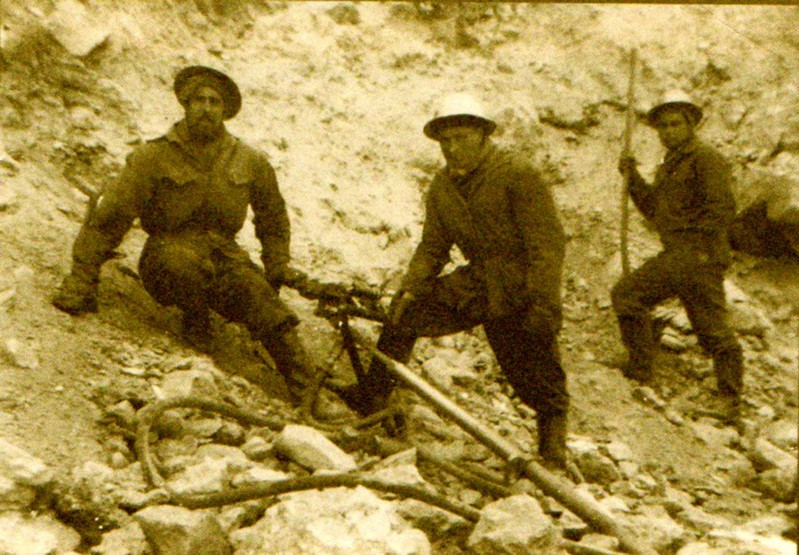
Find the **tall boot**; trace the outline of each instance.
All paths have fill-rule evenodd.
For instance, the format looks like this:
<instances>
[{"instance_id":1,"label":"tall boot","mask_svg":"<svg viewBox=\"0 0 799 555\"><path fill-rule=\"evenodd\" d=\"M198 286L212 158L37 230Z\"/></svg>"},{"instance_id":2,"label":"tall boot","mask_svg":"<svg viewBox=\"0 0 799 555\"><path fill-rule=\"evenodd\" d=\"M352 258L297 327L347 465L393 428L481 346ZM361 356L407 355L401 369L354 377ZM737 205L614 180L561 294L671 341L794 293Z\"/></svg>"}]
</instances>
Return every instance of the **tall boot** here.
<instances>
[{"instance_id":1,"label":"tall boot","mask_svg":"<svg viewBox=\"0 0 799 555\"><path fill-rule=\"evenodd\" d=\"M716 411L719 417L723 423L736 426L740 425L741 397L743 378L743 360L741 348L736 344L732 347L714 354L714 370L716 375L719 394L717 401L718 405Z\"/></svg>"},{"instance_id":2,"label":"tall boot","mask_svg":"<svg viewBox=\"0 0 799 555\"><path fill-rule=\"evenodd\" d=\"M298 406L307 401L309 390L314 382L316 374L316 369L306 349L302 343L296 330L292 328L282 333L274 333L260 340L274 361L277 369L283 377L287 385L292 403Z\"/></svg>"},{"instance_id":3,"label":"tall boot","mask_svg":"<svg viewBox=\"0 0 799 555\"><path fill-rule=\"evenodd\" d=\"M546 464L561 469L565 469L567 461L567 449L566 445L567 425L567 416L565 412L561 413L538 413L537 417L538 435L538 445L539 453Z\"/></svg>"},{"instance_id":4,"label":"tall boot","mask_svg":"<svg viewBox=\"0 0 799 555\"><path fill-rule=\"evenodd\" d=\"M359 392L358 399L353 408L364 416L372 414L386 408L388 404L388 398L396 386L397 380L389 371L384 363L375 357L373 357L366 373L359 384ZM394 359L404 363L409 360L417 337L393 325L387 324L382 331L377 343L377 349Z\"/></svg>"},{"instance_id":5,"label":"tall boot","mask_svg":"<svg viewBox=\"0 0 799 555\"><path fill-rule=\"evenodd\" d=\"M743 379L743 361L742 352L740 346L736 344L732 347L728 348L714 354L713 358L718 390L722 395L732 397L740 397Z\"/></svg>"},{"instance_id":6,"label":"tall boot","mask_svg":"<svg viewBox=\"0 0 799 555\"><path fill-rule=\"evenodd\" d=\"M656 350L656 346L653 336L652 322L650 318L634 316L623 316L619 315L618 319L622 340L628 350L629 358L622 370L625 377L642 382L646 382L651 378L653 361Z\"/></svg>"}]
</instances>

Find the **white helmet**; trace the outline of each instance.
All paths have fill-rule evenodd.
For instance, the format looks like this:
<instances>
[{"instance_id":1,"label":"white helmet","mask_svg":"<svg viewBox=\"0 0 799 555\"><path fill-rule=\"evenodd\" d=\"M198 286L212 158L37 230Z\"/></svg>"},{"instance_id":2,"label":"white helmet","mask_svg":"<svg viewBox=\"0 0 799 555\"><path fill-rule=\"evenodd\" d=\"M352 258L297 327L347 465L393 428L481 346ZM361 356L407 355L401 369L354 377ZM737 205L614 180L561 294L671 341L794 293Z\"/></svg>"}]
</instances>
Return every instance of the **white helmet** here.
<instances>
[{"instance_id":1,"label":"white helmet","mask_svg":"<svg viewBox=\"0 0 799 555\"><path fill-rule=\"evenodd\" d=\"M480 127L484 129L487 135L491 134L496 128L496 123L486 116L486 111L480 102L470 94L464 93L456 93L446 96L442 101L440 109L436 111L435 116L425 125L423 130L426 136L438 141L438 134L444 125L448 122Z\"/></svg>"},{"instance_id":2,"label":"white helmet","mask_svg":"<svg viewBox=\"0 0 799 555\"><path fill-rule=\"evenodd\" d=\"M694 125L700 122L703 116L703 111L698 105L694 103L689 95L684 91L680 89L673 89L665 92L661 97L659 101L647 114L647 119L650 125L656 125L658 117L665 108L673 106L682 108L686 110L694 120Z\"/></svg>"}]
</instances>

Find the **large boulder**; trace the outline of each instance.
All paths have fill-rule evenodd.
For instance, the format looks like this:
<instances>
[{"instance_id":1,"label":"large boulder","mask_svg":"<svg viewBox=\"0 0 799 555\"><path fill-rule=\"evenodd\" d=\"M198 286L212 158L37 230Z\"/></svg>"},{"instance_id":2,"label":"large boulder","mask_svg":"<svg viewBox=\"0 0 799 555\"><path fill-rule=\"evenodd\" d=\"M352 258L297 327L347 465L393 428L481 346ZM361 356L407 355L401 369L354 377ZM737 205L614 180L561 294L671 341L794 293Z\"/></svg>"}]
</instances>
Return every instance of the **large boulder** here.
<instances>
[{"instance_id":1,"label":"large boulder","mask_svg":"<svg viewBox=\"0 0 799 555\"><path fill-rule=\"evenodd\" d=\"M420 555L429 554L431 549L429 541L423 532L414 529L398 515L392 503L381 499L366 488L358 487L353 489L335 488L297 492L281 496L281 501L267 510L263 518L254 525L231 533L230 537L237 555L259 555L265 553L280 553L286 555L303 555L307 553L322 555L348 555L372 553L391 555Z\"/></svg>"},{"instance_id":2,"label":"large boulder","mask_svg":"<svg viewBox=\"0 0 799 555\"><path fill-rule=\"evenodd\" d=\"M525 494L521 494L498 500L483 508L480 519L469 537L467 545L470 554L479 555L520 555L529 553L558 555L562 552L559 545L560 535L557 528L545 514L536 500Z\"/></svg>"}]
</instances>

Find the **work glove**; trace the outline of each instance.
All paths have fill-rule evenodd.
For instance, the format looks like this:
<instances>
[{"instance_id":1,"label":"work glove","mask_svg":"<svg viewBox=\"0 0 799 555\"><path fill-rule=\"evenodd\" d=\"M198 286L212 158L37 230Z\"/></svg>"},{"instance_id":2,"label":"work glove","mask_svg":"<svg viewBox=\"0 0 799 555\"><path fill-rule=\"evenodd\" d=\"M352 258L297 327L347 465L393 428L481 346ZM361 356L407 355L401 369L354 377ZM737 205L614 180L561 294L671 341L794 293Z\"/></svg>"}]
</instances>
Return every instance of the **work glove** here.
<instances>
[{"instance_id":1,"label":"work glove","mask_svg":"<svg viewBox=\"0 0 799 555\"><path fill-rule=\"evenodd\" d=\"M399 326L402 318L408 306L416 300L416 296L412 292L400 289L394 296L390 304L388 312L389 322L394 326Z\"/></svg>"},{"instance_id":2,"label":"work glove","mask_svg":"<svg viewBox=\"0 0 799 555\"><path fill-rule=\"evenodd\" d=\"M284 285L295 289L301 286L308 281L308 277L306 273L290 266L284 266L283 268L267 276L267 280L275 291L279 291L280 287Z\"/></svg>"},{"instance_id":3,"label":"work glove","mask_svg":"<svg viewBox=\"0 0 799 555\"><path fill-rule=\"evenodd\" d=\"M88 281L71 273L65 277L55 297L53 298L52 303L55 307L62 311L72 315L78 315L88 312L95 312L98 310L97 297L97 284L92 281Z\"/></svg>"}]
</instances>

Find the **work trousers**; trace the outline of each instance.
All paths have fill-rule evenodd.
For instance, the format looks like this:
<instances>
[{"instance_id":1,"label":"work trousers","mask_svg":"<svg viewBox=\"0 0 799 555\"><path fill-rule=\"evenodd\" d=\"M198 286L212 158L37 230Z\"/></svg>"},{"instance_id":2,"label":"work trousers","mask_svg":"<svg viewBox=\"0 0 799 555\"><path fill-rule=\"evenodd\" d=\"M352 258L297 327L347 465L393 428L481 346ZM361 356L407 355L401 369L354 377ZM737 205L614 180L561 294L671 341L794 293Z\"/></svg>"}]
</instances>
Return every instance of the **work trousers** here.
<instances>
[{"instance_id":1,"label":"work trousers","mask_svg":"<svg viewBox=\"0 0 799 555\"><path fill-rule=\"evenodd\" d=\"M193 232L180 234L149 237L140 258L139 269L144 287L152 297L165 306L176 306L184 311L184 318L207 318L208 310L212 309L228 320L244 325L255 339L261 340L289 329L298 323L298 319L279 298L277 293L267 282L264 272L253 263L245 251L233 242L208 232Z\"/></svg>"},{"instance_id":2,"label":"work trousers","mask_svg":"<svg viewBox=\"0 0 799 555\"><path fill-rule=\"evenodd\" d=\"M456 272L436 279L430 294L415 300L407 306L397 325L386 324L377 343L378 349L398 361L407 363L418 337L438 337L466 330L482 324L489 343L503 372L519 398L541 415L565 415L569 405L565 373L561 365L556 337L561 316L535 306L525 307L505 316L494 318L487 317L487 297ZM375 358L371 363L363 389L374 398L386 398L396 383L383 363Z\"/></svg>"},{"instance_id":3,"label":"work trousers","mask_svg":"<svg viewBox=\"0 0 799 555\"><path fill-rule=\"evenodd\" d=\"M678 297L683 305L700 344L713 358L720 389L731 392L740 392L742 378L741 349L733 332L727 324L726 304L723 284L725 265L709 261L687 250L665 250L647 261L639 268L619 281L612 289L612 302L622 328L622 338L629 351L632 359L651 359L656 348L656 338L652 336L651 308L670 298Z\"/></svg>"}]
</instances>

